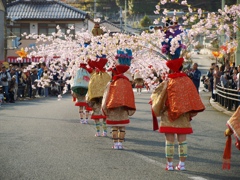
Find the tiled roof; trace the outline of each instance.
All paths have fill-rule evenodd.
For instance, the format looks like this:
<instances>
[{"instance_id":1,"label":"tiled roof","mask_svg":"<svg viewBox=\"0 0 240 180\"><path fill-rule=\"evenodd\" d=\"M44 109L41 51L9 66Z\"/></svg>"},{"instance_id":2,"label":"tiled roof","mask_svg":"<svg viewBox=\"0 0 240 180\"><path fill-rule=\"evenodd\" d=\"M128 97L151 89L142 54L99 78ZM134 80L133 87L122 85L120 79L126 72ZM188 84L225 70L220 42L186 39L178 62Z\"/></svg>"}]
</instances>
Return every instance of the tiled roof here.
<instances>
[{"instance_id":1,"label":"tiled roof","mask_svg":"<svg viewBox=\"0 0 240 180\"><path fill-rule=\"evenodd\" d=\"M63 3L62 2L41 0L36 0L26 1L21 0L17 1L7 5L7 14L8 18L11 18L25 20L50 20L54 19L59 20L59 19L64 20L77 20L84 19L87 17L87 13L78 9Z\"/></svg>"},{"instance_id":2,"label":"tiled roof","mask_svg":"<svg viewBox=\"0 0 240 180\"><path fill-rule=\"evenodd\" d=\"M120 25L116 24L113 23L105 20L101 22L100 25L106 27L106 30L109 30L113 33L117 33L121 32L121 28ZM139 34L140 31L137 29L135 29L129 26L126 27L126 32L130 34ZM123 31L125 30L125 26L123 23L122 27Z\"/></svg>"},{"instance_id":3,"label":"tiled roof","mask_svg":"<svg viewBox=\"0 0 240 180\"><path fill-rule=\"evenodd\" d=\"M114 24L108 21L105 20L101 22L100 25L105 27L106 29L112 31L110 32L118 33L116 32L121 32L121 28Z\"/></svg>"}]
</instances>

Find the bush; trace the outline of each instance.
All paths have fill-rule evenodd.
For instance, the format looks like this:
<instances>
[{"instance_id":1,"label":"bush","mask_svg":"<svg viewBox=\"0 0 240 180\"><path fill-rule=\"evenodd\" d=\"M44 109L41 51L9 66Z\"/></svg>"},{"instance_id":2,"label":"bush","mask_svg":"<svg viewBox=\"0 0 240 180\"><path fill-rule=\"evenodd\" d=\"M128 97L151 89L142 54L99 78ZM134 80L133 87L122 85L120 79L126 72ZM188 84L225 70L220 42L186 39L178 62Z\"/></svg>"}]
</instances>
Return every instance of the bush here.
<instances>
[{"instance_id":1,"label":"bush","mask_svg":"<svg viewBox=\"0 0 240 180\"><path fill-rule=\"evenodd\" d=\"M140 23L141 27L147 27L151 25L152 23L151 19L146 15L140 20Z\"/></svg>"}]
</instances>

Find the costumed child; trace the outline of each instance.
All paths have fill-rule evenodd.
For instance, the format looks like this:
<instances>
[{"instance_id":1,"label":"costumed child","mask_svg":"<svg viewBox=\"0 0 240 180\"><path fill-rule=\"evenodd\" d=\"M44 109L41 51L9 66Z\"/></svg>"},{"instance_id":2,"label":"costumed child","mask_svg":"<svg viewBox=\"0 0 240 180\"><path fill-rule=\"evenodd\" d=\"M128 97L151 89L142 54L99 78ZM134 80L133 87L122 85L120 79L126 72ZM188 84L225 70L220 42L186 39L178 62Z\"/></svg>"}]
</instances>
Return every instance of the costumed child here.
<instances>
[{"instance_id":1,"label":"costumed child","mask_svg":"<svg viewBox=\"0 0 240 180\"><path fill-rule=\"evenodd\" d=\"M175 169L178 170L185 170L185 161L187 157L187 146L186 135L193 133L192 127L190 122L193 116L196 116L198 112L202 112L205 108L197 91L193 83L189 77L185 73L181 72L184 59L180 58L182 44L176 37L182 33L177 22L173 22L170 20L168 20L164 31L166 40L162 42L162 52L166 53L169 59L166 64L170 70L170 72L168 75L168 80L163 81L155 90L151 96L152 104L153 115L161 117L159 132L165 134L166 143L165 146L165 152L167 163L166 170L170 171L174 170L173 162L174 154L174 142L176 138L178 142L178 148L179 162ZM172 43L178 43L179 45L173 54L171 48Z\"/></svg>"},{"instance_id":2,"label":"costumed child","mask_svg":"<svg viewBox=\"0 0 240 180\"><path fill-rule=\"evenodd\" d=\"M224 151L223 158L223 164L222 168L225 169L230 169L231 151L231 136L233 133L236 139L235 145L238 150L240 150L240 105L232 116L227 122L227 127L228 127L225 132L225 136L227 137L226 144Z\"/></svg>"},{"instance_id":3,"label":"costumed child","mask_svg":"<svg viewBox=\"0 0 240 180\"><path fill-rule=\"evenodd\" d=\"M175 169L178 170L185 170L185 162L187 155L187 146L186 135L193 133L192 127L190 122L193 116L196 116L198 112L202 112L205 108L195 87L190 78L186 74L181 72L182 62L183 64L183 57L178 59L170 60L166 64L169 68L171 72L168 76L168 80L163 82L156 88L151 96L152 104L152 109L155 116L160 116L161 118L159 132L161 133L165 133L166 142L165 147L165 151L167 162L166 170L174 170L173 162L174 152L174 142L176 138L178 142L178 146L179 162Z\"/></svg>"},{"instance_id":4,"label":"costumed child","mask_svg":"<svg viewBox=\"0 0 240 180\"><path fill-rule=\"evenodd\" d=\"M86 67L87 65L88 64L81 63L79 68L77 71L75 76L73 80L73 84L71 88L72 91L73 101L77 103L74 105L79 107L80 121L80 123L85 124L89 123L88 122L89 110L90 110L87 103L86 102L86 95L88 91L88 84L90 79L90 75L89 73L91 70ZM84 115L84 109L85 111L85 118Z\"/></svg>"},{"instance_id":5,"label":"costumed child","mask_svg":"<svg viewBox=\"0 0 240 180\"><path fill-rule=\"evenodd\" d=\"M90 107L92 108L93 112L91 118L91 119L95 121L96 129L97 133L96 131L95 137L103 136L107 136L106 116L103 115L101 109L102 100L104 91L106 87L106 86L111 79L111 76L105 71L104 67L106 64L108 60L105 58L100 58L95 61L93 61L89 60L88 63L90 67L94 68L93 72L91 74L88 89L87 101ZM100 128L102 126L103 131L102 135L100 132ZM103 119L102 124L100 123L100 119Z\"/></svg>"},{"instance_id":6,"label":"costumed child","mask_svg":"<svg viewBox=\"0 0 240 180\"><path fill-rule=\"evenodd\" d=\"M134 75L134 78L135 88L137 88L137 94L141 94L143 86L144 86L144 81L141 75L140 76L140 72L137 70Z\"/></svg>"},{"instance_id":7,"label":"costumed child","mask_svg":"<svg viewBox=\"0 0 240 180\"><path fill-rule=\"evenodd\" d=\"M126 56L122 58L122 55L117 54L120 56L117 56L119 63L113 71L113 76L112 81L108 84L104 93L103 99L102 106L103 113L108 117L106 121L107 125L112 127L112 137L114 145L113 144L113 149L123 149L122 143L125 138L125 126L130 123L129 116L132 116L136 111L134 95L131 84L128 78L123 75L129 68L132 56Z\"/></svg>"}]
</instances>

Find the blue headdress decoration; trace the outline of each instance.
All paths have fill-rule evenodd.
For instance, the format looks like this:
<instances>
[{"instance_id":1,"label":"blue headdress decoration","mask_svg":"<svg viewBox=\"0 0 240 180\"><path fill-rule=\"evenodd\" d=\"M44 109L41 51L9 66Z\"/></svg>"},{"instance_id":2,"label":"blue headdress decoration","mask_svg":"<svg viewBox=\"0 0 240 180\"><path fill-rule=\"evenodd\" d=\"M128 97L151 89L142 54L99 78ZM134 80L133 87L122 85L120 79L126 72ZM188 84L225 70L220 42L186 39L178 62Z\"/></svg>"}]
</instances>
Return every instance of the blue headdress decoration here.
<instances>
[{"instance_id":1,"label":"blue headdress decoration","mask_svg":"<svg viewBox=\"0 0 240 180\"><path fill-rule=\"evenodd\" d=\"M130 66L131 62L132 58L133 60L132 54L132 50L130 49L124 49L126 50L119 49L118 51L117 49L117 54L115 58L117 59L119 64L124 65Z\"/></svg>"}]
</instances>

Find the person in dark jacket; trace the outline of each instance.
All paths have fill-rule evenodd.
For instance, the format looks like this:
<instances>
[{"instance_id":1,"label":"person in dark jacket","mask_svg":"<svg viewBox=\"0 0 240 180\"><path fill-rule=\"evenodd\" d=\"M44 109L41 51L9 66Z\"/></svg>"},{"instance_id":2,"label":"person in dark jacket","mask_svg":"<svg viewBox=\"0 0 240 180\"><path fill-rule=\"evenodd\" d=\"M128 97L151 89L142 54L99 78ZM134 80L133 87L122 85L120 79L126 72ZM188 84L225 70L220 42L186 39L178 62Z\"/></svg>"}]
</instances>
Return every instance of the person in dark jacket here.
<instances>
[{"instance_id":1,"label":"person in dark jacket","mask_svg":"<svg viewBox=\"0 0 240 180\"><path fill-rule=\"evenodd\" d=\"M15 103L14 96L16 89L16 75L13 75L11 80L9 84L9 102L11 103Z\"/></svg>"},{"instance_id":2,"label":"person in dark jacket","mask_svg":"<svg viewBox=\"0 0 240 180\"><path fill-rule=\"evenodd\" d=\"M199 92L199 88L200 84L201 73L198 69L198 65L199 64L195 63L193 64L192 79L192 80L198 92Z\"/></svg>"},{"instance_id":3,"label":"person in dark jacket","mask_svg":"<svg viewBox=\"0 0 240 180\"><path fill-rule=\"evenodd\" d=\"M29 97L32 98L32 97L35 98L36 92L37 84L36 80L38 79L38 74L36 73L38 73L36 69L32 69L32 72L30 76L30 85L31 83L29 93Z\"/></svg>"}]
</instances>

